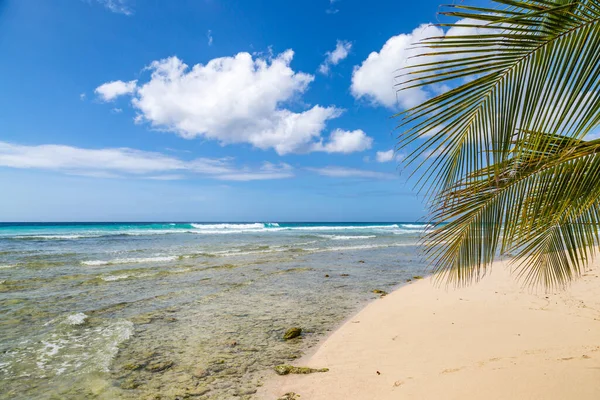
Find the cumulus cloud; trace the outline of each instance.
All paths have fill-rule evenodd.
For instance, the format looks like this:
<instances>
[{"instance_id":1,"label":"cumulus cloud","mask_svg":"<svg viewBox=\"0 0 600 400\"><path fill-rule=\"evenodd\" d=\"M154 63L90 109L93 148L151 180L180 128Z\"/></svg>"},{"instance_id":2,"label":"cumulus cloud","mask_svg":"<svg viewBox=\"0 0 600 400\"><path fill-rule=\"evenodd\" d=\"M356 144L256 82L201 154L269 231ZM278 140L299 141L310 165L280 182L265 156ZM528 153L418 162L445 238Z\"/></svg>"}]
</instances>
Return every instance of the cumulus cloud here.
<instances>
[{"instance_id":1,"label":"cumulus cloud","mask_svg":"<svg viewBox=\"0 0 600 400\"><path fill-rule=\"evenodd\" d=\"M326 57L324 61L319 68L319 72L325 75L328 74L332 65L336 65L347 57L352 47L352 43L348 41L342 41L338 40L336 46L334 50L326 53Z\"/></svg>"},{"instance_id":2,"label":"cumulus cloud","mask_svg":"<svg viewBox=\"0 0 600 400\"><path fill-rule=\"evenodd\" d=\"M286 163L274 164L266 162L257 168L239 167L235 166L232 158L198 158L190 160L185 160L155 152L142 151L128 148L87 149L55 144L31 146L0 142L0 167L49 170L72 174L96 177L112 178L121 177L134 177L165 180L182 178L191 175L201 175L212 179L238 181L244 181L289 178L293 176L293 168Z\"/></svg>"},{"instance_id":3,"label":"cumulus cloud","mask_svg":"<svg viewBox=\"0 0 600 400\"><path fill-rule=\"evenodd\" d=\"M394 149L391 149L387 151L380 151L376 152L376 158L375 156L376 161L380 163L384 163L392 161L399 161L403 159L405 155L396 153Z\"/></svg>"},{"instance_id":4,"label":"cumulus cloud","mask_svg":"<svg viewBox=\"0 0 600 400\"><path fill-rule=\"evenodd\" d=\"M396 86L399 82L394 78L400 74L400 69L424 62L433 62L441 60L441 56L428 56L426 60L415 56L423 54L428 50L420 48L415 48L415 44L426 38L472 34L476 34L482 29L470 27L454 27L445 32L442 28L429 24L424 24L407 34L401 34L389 38L380 50L370 53L360 66L355 66L352 76L351 92L356 99L364 99L375 105L380 105L393 109L414 107L434 95L449 88L444 86L428 88L412 88L398 92ZM459 24L472 25L478 25L477 21L465 19L458 22Z\"/></svg>"},{"instance_id":5,"label":"cumulus cloud","mask_svg":"<svg viewBox=\"0 0 600 400\"><path fill-rule=\"evenodd\" d=\"M96 88L95 92L103 101L108 102L113 100L120 96L134 93L136 89L137 84L137 80L133 80L128 82L118 80L103 84Z\"/></svg>"},{"instance_id":6,"label":"cumulus cloud","mask_svg":"<svg viewBox=\"0 0 600 400\"><path fill-rule=\"evenodd\" d=\"M316 168L306 168L309 170L323 176L338 178L359 178L382 179L395 179L398 177L396 175L389 173L367 170L351 168L336 166L326 166L328 167Z\"/></svg>"},{"instance_id":7,"label":"cumulus cloud","mask_svg":"<svg viewBox=\"0 0 600 400\"><path fill-rule=\"evenodd\" d=\"M387 151L378 151L376 154L376 158L377 162L383 163L392 161L394 158L394 149L391 149Z\"/></svg>"},{"instance_id":8,"label":"cumulus cloud","mask_svg":"<svg viewBox=\"0 0 600 400\"><path fill-rule=\"evenodd\" d=\"M315 145L314 150L317 151L322 151L330 153L344 153L346 154L363 151L372 147L373 139L367 136L365 132L359 129L352 131L345 131L340 129L336 129L331 134L327 143L321 142Z\"/></svg>"},{"instance_id":9,"label":"cumulus cloud","mask_svg":"<svg viewBox=\"0 0 600 400\"><path fill-rule=\"evenodd\" d=\"M152 62L148 68L151 72L150 80L142 84L133 84L129 91L133 98L132 105L138 112L136 123L146 122L155 128L170 131L188 139L199 137L218 141L222 144L248 143L259 149L274 149L278 154L299 153L317 150L323 139L322 135L326 128L327 121L339 117L343 111L337 107L316 105L302 111L291 111L289 106L294 100L298 100L314 79L312 75L292 70L290 64L294 55L291 49L278 55L261 58L260 54L255 57L244 51L232 57L215 58L206 64L197 64L190 68L176 56ZM100 86L104 97L115 98L115 82ZM109 84L112 91L105 88Z\"/></svg>"},{"instance_id":10,"label":"cumulus cloud","mask_svg":"<svg viewBox=\"0 0 600 400\"><path fill-rule=\"evenodd\" d=\"M213 39L212 30L208 30L207 32L208 46L212 46L213 42Z\"/></svg>"}]
</instances>

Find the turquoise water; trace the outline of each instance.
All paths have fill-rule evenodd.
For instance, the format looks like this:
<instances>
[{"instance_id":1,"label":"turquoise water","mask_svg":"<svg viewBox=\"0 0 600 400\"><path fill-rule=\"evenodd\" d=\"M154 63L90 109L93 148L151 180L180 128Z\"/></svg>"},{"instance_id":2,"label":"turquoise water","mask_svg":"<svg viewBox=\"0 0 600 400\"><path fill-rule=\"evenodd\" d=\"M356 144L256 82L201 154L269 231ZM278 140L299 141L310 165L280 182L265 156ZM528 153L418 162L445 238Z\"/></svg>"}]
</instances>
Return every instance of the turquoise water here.
<instances>
[{"instance_id":1,"label":"turquoise water","mask_svg":"<svg viewBox=\"0 0 600 400\"><path fill-rule=\"evenodd\" d=\"M275 365L295 359L369 300L376 299L372 289L391 290L415 275L423 274L425 266L419 261L417 243L426 225L413 223L186 223L10 224L0 224L0 399L139 399L170 399L190 397L209 399L250 398ZM290 326L301 326L305 331L301 338L285 342L280 337Z\"/></svg>"}]
</instances>

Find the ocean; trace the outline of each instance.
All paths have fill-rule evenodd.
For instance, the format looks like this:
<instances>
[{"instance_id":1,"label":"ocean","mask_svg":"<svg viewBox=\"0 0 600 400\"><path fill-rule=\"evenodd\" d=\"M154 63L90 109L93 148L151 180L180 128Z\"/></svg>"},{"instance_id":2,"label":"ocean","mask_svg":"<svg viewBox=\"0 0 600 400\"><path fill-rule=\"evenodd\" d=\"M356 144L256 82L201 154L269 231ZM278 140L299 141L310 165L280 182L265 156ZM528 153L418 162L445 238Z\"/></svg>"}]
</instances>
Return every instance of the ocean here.
<instances>
[{"instance_id":1,"label":"ocean","mask_svg":"<svg viewBox=\"0 0 600 400\"><path fill-rule=\"evenodd\" d=\"M417 223L0 223L0 399L173 399L189 397L204 399L249 399L277 364L290 363L315 346L323 337L367 303L379 299L373 289L391 291L416 275L424 275L426 266L419 256L419 239L427 225ZM302 337L284 342L282 335L290 326L303 328Z\"/></svg>"}]
</instances>

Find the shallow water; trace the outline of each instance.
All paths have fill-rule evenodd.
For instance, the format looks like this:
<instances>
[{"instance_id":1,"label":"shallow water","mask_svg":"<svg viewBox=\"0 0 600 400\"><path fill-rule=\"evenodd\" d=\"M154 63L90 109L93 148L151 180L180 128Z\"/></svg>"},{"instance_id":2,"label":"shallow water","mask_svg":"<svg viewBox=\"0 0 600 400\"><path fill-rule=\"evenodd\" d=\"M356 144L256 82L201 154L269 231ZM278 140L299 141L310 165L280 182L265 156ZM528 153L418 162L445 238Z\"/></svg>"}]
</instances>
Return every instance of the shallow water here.
<instances>
[{"instance_id":1,"label":"shallow water","mask_svg":"<svg viewBox=\"0 0 600 400\"><path fill-rule=\"evenodd\" d=\"M377 298L372 289L391 290L413 276L422 274L425 266L419 262L417 241L425 226L416 224L116 224L0 225L0 399L160 399L191 397L203 399L249 398L274 366L297 358L368 300ZM291 326L303 327L303 337L283 342L282 333Z\"/></svg>"}]
</instances>

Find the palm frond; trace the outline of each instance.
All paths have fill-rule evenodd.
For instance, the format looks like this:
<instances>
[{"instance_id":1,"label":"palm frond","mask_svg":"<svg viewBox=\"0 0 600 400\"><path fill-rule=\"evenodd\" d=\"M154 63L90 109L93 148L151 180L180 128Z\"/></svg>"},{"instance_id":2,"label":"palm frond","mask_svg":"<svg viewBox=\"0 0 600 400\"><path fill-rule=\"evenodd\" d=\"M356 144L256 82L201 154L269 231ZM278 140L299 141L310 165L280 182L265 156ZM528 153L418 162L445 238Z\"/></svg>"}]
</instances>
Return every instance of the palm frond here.
<instances>
[{"instance_id":1,"label":"palm frond","mask_svg":"<svg viewBox=\"0 0 600 400\"><path fill-rule=\"evenodd\" d=\"M463 19L450 27L477 28L474 34L429 38L416 45L427 50L420 62L405 71L400 89L446 83L459 83L456 87L400 114L400 149L422 141L406 160L408 164L418 163L423 174L417 185L427 190L432 206L432 220L439 224L426 238L428 255L441 276L457 283L467 283L482 276L498 254L514 253L522 264L521 275L527 282L564 285L584 268L598 242L600 195L600 142L582 140L600 124L600 0L493 0L501 9L454 5L445 15Z\"/></svg>"}]
</instances>

